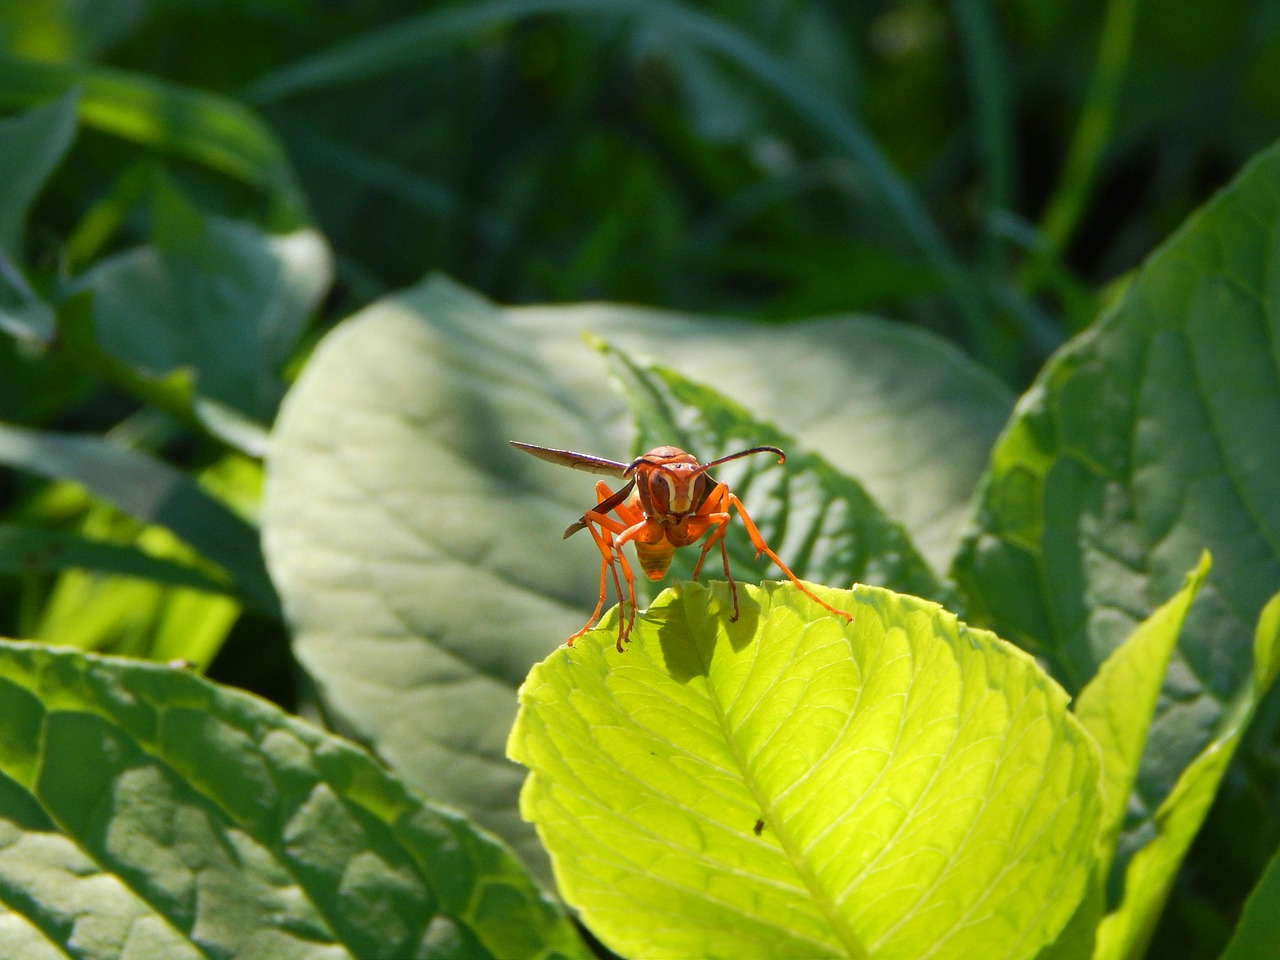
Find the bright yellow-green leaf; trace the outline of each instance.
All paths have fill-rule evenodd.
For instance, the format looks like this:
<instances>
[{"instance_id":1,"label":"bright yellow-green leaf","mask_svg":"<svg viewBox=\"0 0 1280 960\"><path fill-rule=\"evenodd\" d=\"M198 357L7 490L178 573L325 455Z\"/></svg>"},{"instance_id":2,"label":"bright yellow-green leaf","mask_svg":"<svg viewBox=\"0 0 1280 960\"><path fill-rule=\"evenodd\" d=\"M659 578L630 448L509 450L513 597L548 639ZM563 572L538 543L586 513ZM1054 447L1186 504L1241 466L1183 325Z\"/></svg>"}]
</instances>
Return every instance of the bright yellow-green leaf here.
<instances>
[{"instance_id":1,"label":"bright yellow-green leaf","mask_svg":"<svg viewBox=\"0 0 1280 960\"><path fill-rule=\"evenodd\" d=\"M606 945L626 955L650 957L872 956L886 958L1030 957L1058 933L1083 893L1092 863L1100 813L1097 748L1067 708L1067 696L1028 656L984 631L970 630L936 604L876 588L815 589L823 599L854 614L848 626L788 584L740 585L741 617L729 622L727 587L719 583L666 590L639 622L626 654L615 653L613 620L535 666L521 692L521 710L509 743L510 755L530 768L520 804L550 851L562 894Z\"/></svg>"}]
</instances>

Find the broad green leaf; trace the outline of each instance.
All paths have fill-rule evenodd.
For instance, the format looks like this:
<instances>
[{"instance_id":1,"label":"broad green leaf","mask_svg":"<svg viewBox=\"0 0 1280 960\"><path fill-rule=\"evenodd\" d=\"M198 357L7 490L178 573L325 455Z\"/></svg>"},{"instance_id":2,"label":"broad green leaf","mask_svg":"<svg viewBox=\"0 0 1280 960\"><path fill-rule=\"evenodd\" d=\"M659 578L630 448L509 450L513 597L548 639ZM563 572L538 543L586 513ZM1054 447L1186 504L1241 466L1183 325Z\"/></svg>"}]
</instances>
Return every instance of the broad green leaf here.
<instances>
[{"instance_id":1,"label":"broad green leaf","mask_svg":"<svg viewBox=\"0 0 1280 960\"><path fill-rule=\"evenodd\" d=\"M187 671L0 641L0 893L0 931L13 934L4 943L30 943L33 956L342 958L586 956L571 926L502 847L463 819L418 800L363 751L287 715L257 698L203 681Z\"/></svg>"},{"instance_id":2,"label":"broad green leaf","mask_svg":"<svg viewBox=\"0 0 1280 960\"><path fill-rule=\"evenodd\" d=\"M78 481L96 495L139 520L167 527L207 559L220 565L230 574L245 602L268 614L277 609L277 599L265 569L255 532L251 526L179 470L143 454L123 448L95 436L54 434L0 424L0 463L50 477Z\"/></svg>"},{"instance_id":3,"label":"broad green leaf","mask_svg":"<svg viewBox=\"0 0 1280 960\"><path fill-rule=\"evenodd\" d=\"M264 546L294 629L297 653L330 710L423 791L459 807L539 863L542 850L516 809L520 777L502 751L516 707L515 692L531 665L584 623L595 602L600 557L586 536L562 541L562 532L593 499L590 477L541 464L507 445L510 438L624 459L633 445L625 402L610 390L605 362L581 337L588 329L629 350L669 358L671 367L714 386L729 381L774 411L794 404L787 432L839 462L889 463L876 482L921 491L911 510L915 518L951 516L965 500L1005 410L1001 393L951 350L920 334L896 334L884 322L834 318L778 328L606 306L501 310L445 280L435 279L373 305L341 325L320 344L284 404L272 440L263 515Z\"/></svg>"},{"instance_id":4,"label":"broad green leaf","mask_svg":"<svg viewBox=\"0 0 1280 960\"><path fill-rule=\"evenodd\" d=\"M509 840L534 864L543 854L515 810L521 772L505 759L503 748L515 711L515 692L531 664L582 625L594 603L598 560L584 537L562 544L562 528L583 510L583 493L506 443L512 437L544 435L555 445L599 450L603 444L590 420L487 303L448 284L433 283L378 302L341 325L320 344L281 408L268 457L263 519L264 546L293 628L297 658L315 679L322 700L417 788L460 809Z\"/></svg>"},{"instance_id":5,"label":"broad green leaf","mask_svg":"<svg viewBox=\"0 0 1280 960\"><path fill-rule=\"evenodd\" d=\"M1079 696L1073 708L1076 716L1100 746L1102 762L1104 797L1099 858L1105 862L1111 859L1131 798L1149 730L1168 665L1189 610L1209 571L1209 559L1206 554L1178 593L1140 624L1122 646L1111 654Z\"/></svg>"},{"instance_id":6,"label":"broad green leaf","mask_svg":"<svg viewBox=\"0 0 1280 960\"><path fill-rule=\"evenodd\" d=\"M1126 960L1142 956L1184 856L1208 812L1240 740L1262 698L1269 692L1280 669L1280 593L1264 607L1255 633L1252 673L1211 741L1185 769L1153 818L1155 837L1133 856L1125 873L1123 902L1099 926L1095 960Z\"/></svg>"},{"instance_id":7,"label":"broad green leaf","mask_svg":"<svg viewBox=\"0 0 1280 960\"><path fill-rule=\"evenodd\" d=\"M995 440L1013 408L1013 399L1006 389L949 343L917 328L857 315L834 316L777 326L605 304L512 308L506 312L521 334L530 338L539 356L567 382L600 420L614 425L614 454L630 449L630 420L621 401L607 390L591 347L582 340L584 329L635 358L654 360L695 382L709 386L775 426L861 484L889 517L903 526L922 555L939 574L947 571L968 518L970 502Z\"/></svg>"},{"instance_id":8,"label":"broad green leaf","mask_svg":"<svg viewBox=\"0 0 1280 960\"><path fill-rule=\"evenodd\" d=\"M1136 788L1145 808L1124 831L1132 839L1150 828L1150 816L1192 759L1205 745L1246 676L1252 622L1280 582L1280 446L1271 440L1280 417L1280 313L1272 308L1280 264L1280 149L1263 154L1147 260L1111 311L1051 359L996 447L978 502L975 530L954 569L974 619L1044 658L1068 690L1078 691L1101 663L1180 583L1205 549L1215 564L1188 619L1171 667Z\"/></svg>"},{"instance_id":9,"label":"broad green leaf","mask_svg":"<svg viewBox=\"0 0 1280 960\"><path fill-rule=\"evenodd\" d=\"M788 457L782 469L767 469L775 458L762 455L759 459L729 463L715 469L714 476L743 501L765 539L799 577L835 587L867 582L942 602L955 599L918 554L904 530L886 516L856 481L839 473L819 455L797 447L792 439L710 388L695 383L664 367L642 367L615 351L610 351L613 369L620 380L639 427L636 454L668 443L695 453L703 463L753 446L766 445L782 448ZM758 559L741 523L735 518L726 537L738 571L754 571L755 577L783 578L766 556ZM695 555L691 550L675 563L681 576L691 575Z\"/></svg>"},{"instance_id":10,"label":"broad green leaf","mask_svg":"<svg viewBox=\"0 0 1280 960\"><path fill-rule=\"evenodd\" d=\"M331 255L323 238L311 229L278 236L265 235L249 224L202 214L170 187L158 189L153 218L153 243L104 259L78 279L77 288L94 292L95 335L103 349L137 368L162 376L184 366L196 371L196 392L263 422L271 421L284 390L282 374L308 319L331 282Z\"/></svg>"},{"instance_id":11,"label":"broad green leaf","mask_svg":"<svg viewBox=\"0 0 1280 960\"><path fill-rule=\"evenodd\" d=\"M1276 917L1280 915L1280 850L1273 856L1263 875L1250 894L1231 940L1220 960L1275 960L1277 941L1275 922Z\"/></svg>"},{"instance_id":12,"label":"broad green leaf","mask_svg":"<svg viewBox=\"0 0 1280 960\"><path fill-rule=\"evenodd\" d=\"M561 892L595 934L622 954L651 957L871 956L883 958L1030 957L1062 928L1085 889L1097 836L1100 805L1096 746L1068 710L1066 694L1025 654L984 631L971 630L933 603L867 586L845 591L818 588L823 599L855 614L848 626L785 583L742 587L743 617L730 624L726 587L690 585L664 592L639 622L626 654L617 654L609 624L536 665L521 691L521 710L509 742L510 756L531 768L520 805L550 850Z\"/></svg>"},{"instance_id":13,"label":"broad green leaf","mask_svg":"<svg viewBox=\"0 0 1280 960\"><path fill-rule=\"evenodd\" d=\"M21 242L29 208L45 182L67 151L75 133L77 94L70 92L51 102L19 116L0 120L0 254L16 262L22 262Z\"/></svg>"},{"instance_id":14,"label":"broad green leaf","mask_svg":"<svg viewBox=\"0 0 1280 960\"><path fill-rule=\"evenodd\" d=\"M235 100L198 89L174 84L149 76L98 66L66 65L0 55L0 105L27 105L43 102L74 89L80 90L79 116L83 125L201 164L262 190L272 202L283 227L296 228L306 222L306 206L283 146L259 116Z\"/></svg>"}]
</instances>

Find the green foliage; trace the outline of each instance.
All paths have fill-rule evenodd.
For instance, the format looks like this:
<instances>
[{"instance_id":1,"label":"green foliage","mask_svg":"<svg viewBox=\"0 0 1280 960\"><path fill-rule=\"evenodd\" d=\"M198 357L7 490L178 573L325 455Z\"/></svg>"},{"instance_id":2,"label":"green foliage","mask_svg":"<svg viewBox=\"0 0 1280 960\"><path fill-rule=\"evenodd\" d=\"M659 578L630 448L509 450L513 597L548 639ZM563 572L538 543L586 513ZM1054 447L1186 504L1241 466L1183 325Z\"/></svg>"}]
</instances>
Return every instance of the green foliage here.
<instances>
[{"instance_id":1,"label":"green foliage","mask_svg":"<svg viewBox=\"0 0 1280 960\"><path fill-rule=\"evenodd\" d=\"M103 350L137 370L162 375L183 366L192 370L202 398L234 408L249 418L270 423L282 395L282 368L296 350L303 327L330 285L330 255L324 240L313 230L268 236L244 223L204 215L176 191L161 184L154 194L151 243L104 258L80 276L76 288L93 292L95 334Z\"/></svg>"},{"instance_id":2,"label":"green foliage","mask_svg":"<svg viewBox=\"0 0 1280 960\"><path fill-rule=\"evenodd\" d=\"M1267 303L1276 268L1273 239L1280 216L1280 150L1264 153L1143 265L1109 313L1051 359L997 445L979 498L976 529L958 559L955 572L981 621L1045 658L1068 689L1078 689L1146 611L1170 592L1201 550L1211 551L1215 568L1176 658L1169 686L1178 693L1161 704L1152 732L1154 743L1139 772L1140 812L1126 820L1121 844L1126 857L1147 841L1153 820L1193 757L1206 747L1248 681L1250 643L1258 614L1280 579L1280 447L1262 440L1280 417L1280 384L1273 345L1280 341L1280 319Z\"/></svg>"},{"instance_id":3,"label":"green foliage","mask_svg":"<svg viewBox=\"0 0 1280 960\"><path fill-rule=\"evenodd\" d=\"M1265 0L1189 5L705 0L455 0L437 5L18 0L0 6L0 631L28 642L0 645L0 940L16 955L584 955L575 933L487 827L574 906L605 943L632 954L1038 955L1045 958L1250 957L1267 950L1280 832L1275 675L1280 576L1276 290L1280 173L1280 23ZM734 519L726 540L743 616L730 624L714 557L700 586L687 583L696 551L681 549L625 655L611 650L617 616L547 657L595 608L602 558L587 535L560 536L596 500L589 478L521 455L510 438L627 460L647 447L676 442L705 460L758 443L785 448L785 465L761 456L717 467L787 565L859 613L847 628L777 577ZM189 664L361 740L385 763L262 702L144 659ZM946 730L962 752L924 749Z\"/></svg>"},{"instance_id":4,"label":"green foliage","mask_svg":"<svg viewBox=\"0 0 1280 960\"><path fill-rule=\"evenodd\" d=\"M1268 604L1259 622L1254 645L1253 670L1251 678L1211 740L1185 768L1154 814L1155 837L1134 854L1126 870L1123 902L1100 924L1096 960L1136 956L1145 948L1183 858L1208 811L1239 742L1260 701L1273 686L1280 669L1280 594Z\"/></svg>"}]
</instances>

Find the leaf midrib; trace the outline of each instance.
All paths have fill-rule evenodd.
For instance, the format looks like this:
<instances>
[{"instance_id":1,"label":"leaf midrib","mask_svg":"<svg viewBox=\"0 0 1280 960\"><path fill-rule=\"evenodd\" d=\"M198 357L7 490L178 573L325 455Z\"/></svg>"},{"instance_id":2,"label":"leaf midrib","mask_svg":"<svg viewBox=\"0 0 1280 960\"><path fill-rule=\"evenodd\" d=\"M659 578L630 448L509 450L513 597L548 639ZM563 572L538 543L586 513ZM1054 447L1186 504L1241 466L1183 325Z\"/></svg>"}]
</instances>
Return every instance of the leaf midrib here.
<instances>
[{"instance_id":1,"label":"leaf midrib","mask_svg":"<svg viewBox=\"0 0 1280 960\"><path fill-rule=\"evenodd\" d=\"M865 947L849 925L812 870L763 789L753 776L746 757L742 754L723 705L719 700L717 686L710 682L712 665L705 657L702 645L695 645L707 681L707 698L724 738L729 753L738 769L744 785L755 801L792 867L850 958L857 960L869 957ZM697 635L693 624L687 624L690 637ZM756 637L755 643L762 643L762 637ZM722 635L718 632L716 638L717 645Z\"/></svg>"}]
</instances>

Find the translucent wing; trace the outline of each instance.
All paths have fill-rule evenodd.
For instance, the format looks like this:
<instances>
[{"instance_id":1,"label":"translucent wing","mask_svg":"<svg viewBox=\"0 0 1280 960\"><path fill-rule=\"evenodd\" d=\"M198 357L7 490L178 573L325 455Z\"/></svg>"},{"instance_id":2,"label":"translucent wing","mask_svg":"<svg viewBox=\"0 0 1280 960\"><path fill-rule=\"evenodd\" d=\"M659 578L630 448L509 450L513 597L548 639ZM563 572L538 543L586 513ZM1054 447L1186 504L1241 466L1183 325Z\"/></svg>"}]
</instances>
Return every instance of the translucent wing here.
<instances>
[{"instance_id":1,"label":"translucent wing","mask_svg":"<svg viewBox=\"0 0 1280 960\"><path fill-rule=\"evenodd\" d=\"M628 464L615 461L600 457L567 450L544 447L512 440L510 444L540 459L556 464L588 472L622 478L626 473Z\"/></svg>"}]
</instances>

